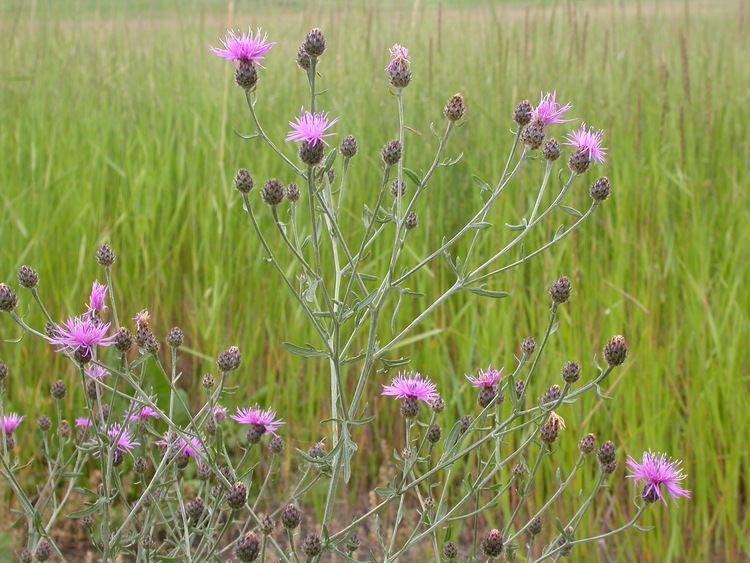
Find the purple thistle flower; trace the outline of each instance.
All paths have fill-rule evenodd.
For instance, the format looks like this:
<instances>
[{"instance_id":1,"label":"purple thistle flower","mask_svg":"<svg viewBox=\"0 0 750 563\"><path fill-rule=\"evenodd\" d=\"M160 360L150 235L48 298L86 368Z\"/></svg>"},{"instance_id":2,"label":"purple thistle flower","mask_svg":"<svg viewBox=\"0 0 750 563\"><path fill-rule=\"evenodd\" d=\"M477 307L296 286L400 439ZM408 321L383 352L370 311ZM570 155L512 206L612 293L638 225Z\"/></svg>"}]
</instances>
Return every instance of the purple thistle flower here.
<instances>
[{"instance_id":1,"label":"purple thistle flower","mask_svg":"<svg viewBox=\"0 0 750 563\"><path fill-rule=\"evenodd\" d=\"M0 418L0 428L5 434L10 435L14 433L18 428L24 419L24 416L19 415L15 413L11 413Z\"/></svg>"},{"instance_id":2,"label":"purple thistle flower","mask_svg":"<svg viewBox=\"0 0 750 563\"><path fill-rule=\"evenodd\" d=\"M74 353L78 352L85 356L92 357L94 346L108 347L114 343L114 336L106 336L110 325L91 318L86 315L69 318L64 324L55 326L55 335L49 339L51 344L58 347L58 352Z\"/></svg>"},{"instance_id":3,"label":"purple thistle flower","mask_svg":"<svg viewBox=\"0 0 750 563\"><path fill-rule=\"evenodd\" d=\"M128 429L124 429L118 424L114 424L107 433L109 437L116 441L116 447L118 451L125 453L130 453L136 447L140 445L140 443L134 440L132 435Z\"/></svg>"},{"instance_id":4,"label":"purple thistle flower","mask_svg":"<svg viewBox=\"0 0 750 563\"><path fill-rule=\"evenodd\" d=\"M319 112L313 113L302 109L301 114L294 122L290 121L289 124L293 130L289 132L286 138L287 141L306 142L313 146L317 146L321 142L326 145L325 137L334 135L334 133L326 133L338 120L338 118L328 121L328 113Z\"/></svg>"},{"instance_id":5,"label":"purple thistle flower","mask_svg":"<svg viewBox=\"0 0 750 563\"><path fill-rule=\"evenodd\" d=\"M135 323L137 328L140 329L148 328L150 324L150 314L147 309L143 309L137 313L133 319Z\"/></svg>"},{"instance_id":6,"label":"purple thistle flower","mask_svg":"<svg viewBox=\"0 0 750 563\"><path fill-rule=\"evenodd\" d=\"M84 417L80 417L75 419L75 427L84 429L89 428L93 426L93 421L89 418Z\"/></svg>"},{"instance_id":7,"label":"purple thistle flower","mask_svg":"<svg viewBox=\"0 0 750 563\"><path fill-rule=\"evenodd\" d=\"M567 142L565 145L572 146L586 154L590 160L604 163L607 155L607 149L601 146L601 143L604 132L603 130L594 131L594 128L587 129L584 122L579 129L566 137Z\"/></svg>"},{"instance_id":8,"label":"purple thistle flower","mask_svg":"<svg viewBox=\"0 0 750 563\"><path fill-rule=\"evenodd\" d=\"M259 65L265 55L277 43L271 42L267 42L267 36L259 27L254 35L251 29L245 34L239 34L232 30L228 30L225 38L221 41L223 48L211 47L211 51L216 55L221 58L232 61L244 61Z\"/></svg>"},{"instance_id":9,"label":"purple thistle flower","mask_svg":"<svg viewBox=\"0 0 750 563\"><path fill-rule=\"evenodd\" d=\"M487 371L480 370L477 377L466 375L466 379L474 386L478 388L489 389L495 388L498 384L502 376L503 372L502 367L500 370L496 370L490 367Z\"/></svg>"},{"instance_id":10,"label":"purple thistle flower","mask_svg":"<svg viewBox=\"0 0 750 563\"><path fill-rule=\"evenodd\" d=\"M389 50L391 60L385 70L388 71L395 65L402 61L410 62L409 56L408 49L396 43Z\"/></svg>"},{"instance_id":11,"label":"purple thistle flower","mask_svg":"<svg viewBox=\"0 0 750 563\"><path fill-rule=\"evenodd\" d=\"M649 451L643 453L641 464L631 457L625 462L631 473L625 477L646 483L642 494L643 498L653 500L662 500L666 505L665 492L674 499L681 497L690 498L690 492L682 487L681 483L686 477L681 467L681 461L674 461L663 454L656 454Z\"/></svg>"},{"instance_id":12,"label":"purple thistle flower","mask_svg":"<svg viewBox=\"0 0 750 563\"><path fill-rule=\"evenodd\" d=\"M90 312L103 313L107 308L105 303L108 289L107 285L100 284L98 280L93 282L93 283L88 306Z\"/></svg>"},{"instance_id":13,"label":"purple thistle flower","mask_svg":"<svg viewBox=\"0 0 750 563\"><path fill-rule=\"evenodd\" d=\"M561 119L563 114L572 108L571 103L561 106L557 103L556 96L556 91L542 95L539 104L532 114L532 120L541 122L545 126L569 122L574 120L567 120Z\"/></svg>"},{"instance_id":14,"label":"purple thistle flower","mask_svg":"<svg viewBox=\"0 0 750 563\"><path fill-rule=\"evenodd\" d=\"M94 364L89 366L85 373L89 377L97 381L102 381L109 376L109 372L104 368L98 365Z\"/></svg>"},{"instance_id":15,"label":"purple thistle flower","mask_svg":"<svg viewBox=\"0 0 750 563\"><path fill-rule=\"evenodd\" d=\"M276 412L271 409L263 410L258 406L244 409L238 408L236 414L229 417L241 424L250 425L262 428L264 432L269 432L273 434L286 422L276 418Z\"/></svg>"},{"instance_id":16,"label":"purple thistle flower","mask_svg":"<svg viewBox=\"0 0 750 563\"><path fill-rule=\"evenodd\" d=\"M398 399L415 399L424 401L429 403L438 397L435 384L428 379L423 377L418 373L409 373L407 374L400 374L392 380L391 385L383 385L383 389L381 395L394 397Z\"/></svg>"},{"instance_id":17,"label":"purple thistle flower","mask_svg":"<svg viewBox=\"0 0 750 563\"><path fill-rule=\"evenodd\" d=\"M223 422L226 418L227 414L227 408L220 406L216 406L213 412L214 420L219 423Z\"/></svg>"},{"instance_id":18,"label":"purple thistle flower","mask_svg":"<svg viewBox=\"0 0 750 563\"><path fill-rule=\"evenodd\" d=\"M187 440L177 435L171 431L167 431L163 436L161 440L154 442L157 446L164 448L172 455L181 455L196 459L203 457L204 449L199 439L188 435Z\"/></svg>"},{"instance_id":19,"label":"purple thistle flower","mask_svg":"<svg viewBox=\"0 0 750 563\"><path fill-rule=\"evenodd\" d=\"M161 418L157 411L152 408L148 406L145 406L138 412L130 415L129 420L132 422L144 422L151 418Z\"/></svg>"}]
</instances>

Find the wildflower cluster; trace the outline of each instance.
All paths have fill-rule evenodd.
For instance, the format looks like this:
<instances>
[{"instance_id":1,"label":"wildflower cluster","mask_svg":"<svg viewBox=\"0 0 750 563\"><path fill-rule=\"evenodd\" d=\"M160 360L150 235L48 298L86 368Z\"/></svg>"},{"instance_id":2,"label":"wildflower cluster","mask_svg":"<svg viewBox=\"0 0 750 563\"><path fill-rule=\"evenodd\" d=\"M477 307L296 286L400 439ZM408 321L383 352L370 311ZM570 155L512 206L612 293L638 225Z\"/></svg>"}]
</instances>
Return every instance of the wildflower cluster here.
<instances>
[{"instance_id":1,"label":"wildflower cluster","mask_svg":"<svg viewBox=\"0 0 750 563\"><path fill-rule=\"evenodd\" d=\"M662 454L644 453L641 462L627 458L628 477L639 483L638 500L630 521L593 537L581 535L581 521L609 480L619 479L617 446L590 433L576 437L563 417L573 418L581 411L568 408L586 394L599 392L612 371L625 364L630 346L623 336L614 336L602 347L602 365L583 366L576 361L550 366L546 354L557 330L559 309L576 297L574 281L562 275L547 288L549 311L545 332L522 338L500 367L469 368L470 374L441 391L430 377L409 369L410 359L395 352L434 312L462 291L487 299L503 299L509 294L488 285L499 276L557 245L582 225L610 195L610 180L603 176L590 185L590 207L582 213L571 206L576 180L607 158L603 131L580 125L559 142L550 134L570 123L571 104L558 102L557 92L544 93L536 106L522 100L511 114L515 129L506 163L493 182L477 181L485 198L460 229L434 238L431 252L417 258L403 251L408 238L420 235L418 212L428 211L427 195L442 169L457 165L461 158L445 156L453 130L463 125L469 108L463 96L455 93L435 114L444 118L430 167L420 175L405 166L407 154L404 96L419 82L420 61L399 43L390 47L384 74L395 98L399 129L389 138L360 143L352 134L333 142L346 118L319 109L318 85L329 44L317 27L304 35L295 60L308 79L309 97L285 140L297 144L295 156L268 136L257 113L259 73L274 45L260 29L243 34L230 31L213 53L234 63L235 79L244 92L256 131L247 137L265 145L279 158L278 176L256 184L249 168L237 170L234 183L263 256L308 322L317 344L288 345L289 351L330 367L330 415L325 436L305 451L285 448L285 435L297 432L270 406L254 402L247 391L251 383L238 344L227 347L201 377L202 402L182 392L180 360L188 336L178 327L161 331L146 308L121 318L112 283L115 252L105 244L95 253L107 283L94 281L84 309L55 320L42 303L39 274L27 265L18 270L18 285L30 293L44 320L41 328L22 316L17 291L0 283L0 310L24 332L43 341L70 366L67 374L49 386L55 408L50 414L4 412L2 398L13 370L0 361L0 475L10 484L26 523L22 561L65 556L52 531L64 516L77 522L102 560L240 560L322 561L332 558L354 561L365 531L376 529L375 536L364 540L375 559L392 563L428 549L435 560L514 558L523 551L526 561L556 560L588 542L598 541L636 526L644 511L660 499L689 497L680 463ZM362 461L357 443L369 421L392 411L391 398L401 414L391 425L398 434L387 439L395 454L366 510L336 517L352 474ZM497 248L488 255L478 256L478 242L492 227L489 218L501 194L515 187L519 170L542 175L528 212L494 237ZM364 151L378 164L381 181L354 234L340 221L347 197L347 170ZM438 261L443 261L453 282L406 320L398 305L421 296L410 288ZM542 504L530 491L552 470L558 450L570 447L580 452L572 467L558 470L558 486ZM598 475L575 514L565 515L555 508L555 500L574 489L578 475ZM561 208L574 217L549 240L523 247L520 259L511 254ZM281 455L300 467L298 482L285 494L273 489ZM47 474L43 487L32 492L20 477L37 451ZM566 146L569 173L551 198L544 195ZM313 514L306 496L316 490L326 498L322 514ZM22 433L40 445L30 454L17 444ZM257 213L269 213L273 232L262 229ZM473 541L461 535L448 542L452 529L468 529ZM157 383L168 386L168 397L156 393ZM376 240L389 251L371 253ZM37 437L27 418L37 416ZM63 415L72 411L75 431Z\"/></svg>"}]
</instances>

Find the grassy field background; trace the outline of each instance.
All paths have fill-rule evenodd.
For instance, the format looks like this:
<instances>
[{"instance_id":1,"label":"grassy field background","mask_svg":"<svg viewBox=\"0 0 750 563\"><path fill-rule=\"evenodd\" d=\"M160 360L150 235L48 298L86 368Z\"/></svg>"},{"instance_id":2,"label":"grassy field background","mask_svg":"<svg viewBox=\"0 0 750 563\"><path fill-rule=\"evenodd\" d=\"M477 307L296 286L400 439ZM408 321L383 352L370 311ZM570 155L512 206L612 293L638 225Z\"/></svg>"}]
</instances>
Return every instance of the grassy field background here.
<instances>
[{"instance_id":1,"label":"grassy field background","mask_svg":"<svg viewBox=\"0 0 750 563\"><path fill-rule=\"evenodd\" d=\"M406 258L419 257L480 203L470 175L496 178L511 141L509 115L517 101L551 89L574 104L574 115L607 130L613 197L578 234L558 248L494 283L513 297L488 303L459 295L423 325L419 340L404 347L416 368L437 380L454 415L473 409L474 395L462 384L463 374L488 365L511 365L521 337L543 332L547 317L546 285L561 273L570 275L576 287L544 367L551 383L565 359L580 358L588 368L608 336L623 332L631 342L631 357L607 390L615 402L588 401L567 411L569 445L556 458L565 468L573 461L576 437L590 430L616 441L625 455L656 448L684 458L693 499L673 507L654 507L644 522L657 528L648 534L633 533L580 554L616 560L665 561L747 561L749 549L747 513L750 429L748 405L750 157L750 66L747 61L750 8L747 2L444 3L325 3L175 2L164 0L123 6L118 2L11 2L0 8L0 280L13 281L17 267L28 262L40 271L43 296L54 316L79 310L98 271L93 255L97 245L108 240L120 255L115 274L121 309L129 315L148 306L160 327L182 326L195 353L184 366L191 396L216 352L236 342L245 354L237 400L273 403L289 424L288 440L305 450L323 432L312 423L326 416L328 381L324 364L287 355L281 342L311 342L305 322L262 259L231 182L236 167L249 167L258 180L275 176L291 180L266 149L233 134L252 129L242 95L233 84L230 67L207 52L228 26L262 26L278 44L261 75L259 113L269 133L280 142L290 120L306 100L306 81L292 61L303 32L316 25L325 30L329 46L322 65L323 107L342 119L336 131L358 135L361 151L351 170L352 215L346 219L356 234L362 204L373 201L379 176L378 150L396 134L397 114L383 75L389 45L399 41L411 50L415 79L406 93L407 124L424 134L410 136L410 168L426 167L435 147L428 128L451 93L462 91L470 108L467 123L452 140L451 152L465 152L463 164L439 174ZM24 441L30 446L35 415L52 409L48 386L57 378L74 379L41 343L17 346L18 329L4 318L0 322L0 356L13 370L6 401L30 418ZM369 407L381 415L362 440L357 487L372 485L384 455L393 405L375 399ZM622 463L611 502L601 499L589 529L609 529L631 513L633 489L622 478ZM534 193L531 175L522 177L492 215L496 225L522 218ZM450 283L449 272L437 266L414 285L430 299ZM502 233L482 238L479 255L499 246ZM38 313L24 303L20 312L39 325ZM571 203L584 207L588 197L581 186ZM563 514L575 509L575 497L560 505ZM418 301L408 304L403 316L425 305ZM3 504L11 500L7 488L0 488ZM558 224L551 222L543 235L550 237Z\"/></svg>"}]
</instances>

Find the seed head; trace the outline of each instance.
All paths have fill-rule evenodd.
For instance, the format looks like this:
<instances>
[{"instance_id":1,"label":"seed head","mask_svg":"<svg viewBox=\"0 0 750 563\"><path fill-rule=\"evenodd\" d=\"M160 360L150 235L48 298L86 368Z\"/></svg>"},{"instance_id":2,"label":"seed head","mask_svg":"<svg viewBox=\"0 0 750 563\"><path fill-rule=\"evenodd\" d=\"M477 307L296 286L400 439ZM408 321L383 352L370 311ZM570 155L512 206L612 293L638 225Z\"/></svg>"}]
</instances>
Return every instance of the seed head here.
<instances>
[{"instance_id":1,"label":"seed head","mask_svg":"<svg viewBox=\"0 0 750 563\"><path fill-rule=\"evenodd\" d=\"M384 146L381 152L381 156L386 165L391 166L396 165L400 161L402 154L402 146L399 140L392 140Z\"/></svg>"},{"instance_id":2,"label":"seed head","mask_svg":"<svg viewBox=\"0 0 750 563\"><path fill-rule=\"evenodd\" d=\"M225 373L236 370L240 367L241 361L241 354L239 349L236 345L231 347L220 353L217 359L217 364L220 370Z\"/></svg>"},{"instance_id":3,"label":"seed head","mask_svg":"<svg viewBox=\"0 0 750 563\"><path fill-rule=\"evenodd\" d=\"M496 529L491 529L485 536L481 543L481 548L485 555L489 557L497 557L501 555L503 548L503 540L501 532Z\"/></svg>"},{"instance_id":4,"label":"seed head","mask_svg":"<svg viewBox=\"0 0 750 563\"><path fill-rule=\"evenodd\" d=\"M19 284L23 287L29 289L35 288L38 285L39 279L38 273L35 270L28 266L24 265L19 268L17 275Z\"/></svg>"},{"instance_id":5,"label":"seed head","mask_svg":"<svg viewBox=\"0 0 750 563\"><path fill-rule=\"evenodd\" d=\"M444 558L449 561L454 561L458 556L458 549L456 545L452 542L448 542L444 544L442 552Z\"/></svg>"},{"instance_id":6,"label":"seed head","mask_svg":"<svg viewBox=\"0 0 750 563\"><path fill-rule=\"evenodd\" d=\"M235 549L235 554L239 560L244 563L255 561L258 557L260 553L260 542L257 536L253 532L249 532L238 539Z\"/></svg>"},{"instance_id":7,"label":"seed head","mask_svg":"<svg viewBox=\"0 0 750 563\"><path fill-rule=\"evenodd\" d=\"M523 126L528 124L531 120L533 110L532 106L528 100L522 100L516 107L513 114L513 119L519 126Z\"/></svg>"},{"instance_id":8,"label":"seed head","mask_svg":"<svg viewBox=\"0 0 750 563\"><path fill-rule=\"evenodd\" d=\"M302 46L305 52L312 57L318 57L324 53L326 46L325 38L321 30L317 28L312 28L307 34L302 44Z\"/></svg>"},{"instance_id":9,"label":"seed head","mask_svg":"<svg viewBox=\"0 0 750 563\"><path fill-rule=\"evenodd\" d=\"M16 308L17 304L17 296L15 292L7 285L3 283L0 283L0 311L7 312L12 312Z\"/></svg>"},{"instance_id":10,"label":"seed head","mask_svg":"<svg viewBox=\"0 0 750 563\"><path fill-rule=\"evenodd\" d=\"M596 448L596 439L594 433L590 433L581 438L579 442L579 450L582 454L587 455L591 454Z\"/></svg>"},{"instance_id":11,"label":"seed head","mask_svg":"<svg viewBox=\"0 0 750 563\"><path fill-rule=\"evenodd\" d=\"M250 192L254 186L254 180L252 176L247 169L239 169L235 176L235 188L241 193L246 194Z\"/></svg>"},{"instance_id":12,"label":"seed head","mask_svg":"<svg viewBox=\"0 0 750 563\"><path fill-rule=\"evenodd\" d=\"M436 424L432 424L427 431L426 437L429 442L433 444L437 443L441 439L442 431L440 426Z\"/></svg>"},{"instance_id":13,"label":"seed head","mask_svg":"<svg viewBox=\"0 0 750 563\"><path fill-rule=\"evenodd\" d=\"M281 203L284 199L285 191L283 184L277 179L269 179L264 185L261 191L261 196L264 201L271 206L275 206Z\"/></svg>"},{"instance_id":14,"label":"seed head","mask_svg":"<svg viewBox=\"0 0 750 563\"><path fill-rule=\"evenodd\" d=\"M628 346L625 338L621 335L616 335L610 339L604 349L604 356L609 366L613 367L621 365L626 359L628 351Z\"/></svg>"},{"instance_id":15,"label":"seed head","mask_svg":"<svg viewBox=\"0 0 750 563\"><path fill-rule=\"evenodd\" d=\"M254 63L250 61L239 61L235 73L235 80L238 85L245 90L251 90L256 86L258 79L258 75L256 67Z\"/></svg>"},{"instance_id":16,"label":"seed head","mask_svg":"<svg viewBox=\"0 0 750 563\"><path fill-rule=\"evenodd\" d=\"M346 158L351 158L357 154L358 148L358 144L356 138L352 135L347 135L342 141L340 145L339 149L342 155Z\"/></svg>"},{"instance_id":17,"label":"seed head","mask_svg":"<svg viewBox=\"0 0 750 563\"><path fill-rule=\"evenodd\" d=\"M418 217L415 211L410 211L404 219L404 227L408 230L412 230L417 227L418 223Z\"/></svg>"},{"instance_id":18,"label":"seed head","mask_svg":"<svg viewBox=\"0 0 750 563\"><path fill-rule=\"evenodd\" d=\"M280 436L276 435L271 438L269 446L273 454L279 454L283 452L284 446L284 440Z\"/></svg>"},{"instance_id":19,"label":"seed head","mask_svg":"<svg viewBox=\"0 0 750 563\"><path fill-rule=\"evenodd\" d=\"M116 256L111 247L106 244L101 245L96 252L96 258L99 264L105 268L110 267L113 265L116 259Z\"/></svg>"},{"instance_id":20,"label":"seed head","mask_svg":"<svg viewBox=\"0 0 750 563\"><path fill-rule=\"evenodd\" d=\"M230 508L234 510L238 510L244 505L247 498L247 488L243 483L237 482L229 488L227 495L227 503Z\"/></svg>"},{"instance_id":21,"label":"seed head","mask_svg":"<svg viewBox=\"0 0 750 563\"><path fill-rule=\"evenodd\" d=\"M318 534L310 533L304 538L302 545L302 550L305 555L309 558L315 557L321 553L323 547L321 538Z\"/></svg>"},{"instance_id":22,"label":"seed head","mask_svg":"<svg viewBox=\"0 0 750 563\"><path fill-rule=\"evenodd\" d=\"M67 390L66 386L62 380L59 380L51 386L51 395L57 400L62 400L66 395Z\"/></svg>"},{"instance_id":23,"label":"seed head","mask_svg":"<svg viewBox=\"0 0 750 563\"><path fill-rule=\"evenodd\" d=\"M564 303L569 299L571 291L571 282L566 276L561 277L550 287L549 292L553 302L559 305Z\"/></svg>"},{"instance_id":24,"label":"seed head","mask_svg":"<svg viewBox=\"0 0 750 563\"><path fill-rule=\"evenodd\" d=\"M299 150L299 156L303 163L314 166L320 163L323 158L325 150L325 144L320 142L314 143L305 140L300 143Z\"/></svg>"},{"instance_id":25,"label":"seed head","mask_svg":"<svg viewBox=\"0 0 750 563\"><path fill-rule=\"evenodd\" d=\"M184 335L182 331L179 327L173 327L169 332L167 336L167 342L169 346L173 348L177 348L181 346L184 342Z\"/></svg>"},{"instance_id":26,"label":"seed head","mask_svg":"<svg viewBox=\"0 0 750 563\"><path fill-rule=\"evenodd\" d=\"M456 122L460 120L464 115L466 111L465 101L460 93L451 97L444 109L444 114L449 121Z\"/></svg>"},{"instance_id":27,"label":"seed head","mask_svg":"<svg viewBox=\"0 0 750 563\"><path fill-rule=\"evenodd\" d=\"M543 143L545 135L544 124L538 121L533 121L526 126L521 135L521 141L530 149L534 150L539 148Z\"/></svg>"},{"instance_id":28,"label":"seed head","mask_svg":"<svg viewBox=\"0 0 750 563\"><path fill-rule=\"evenodd\" d=\"M580 377L580 373L581 369L579 364L570 360L563 368L561 373L563 380L567 383L572 384L576 382Z\"/></svg>"},{"instance_id":29,"label":"seed head","mask_svg":"<svg viewBox=\"0 0 750 563\"><path fill-rule=\"evenodd\" d=\"M286 196L287 200L293 203L299 201L300 197L300 191L298 186L294 183L290 183L286 190Z\"/></svg>"},{"instance_id":30,"label":"seed head","mask_svg":"<svg viewBox=\"0 0 750 563\"><path fill-rule=\"evenodd\" d=\"M609 178L605 176L600 178L593 183L590 189L590 195L594 201L599 202L603 202L609 197L610 193L610 182Z\"/></svg>"},{"instance_id":31,"label":"seed head","mask_svg":"<svg viewBox=\"0 0 750 563\"><path fill-rule=\"evenodd\" d=\"M554 139L549 139L544 145L542 151L543 156L546 160L551 162L555 161L559 158L561 153L561 149L559 143Z\"/></svg>"},{"instance_id":32,"label":"seed head","mask_svg":"<svg viewBox=\"0 0 750 563\"><path fill-rule=\"evenodd\" d=\"M283 526L287 529L294 529L299 526L301 515L299 509L293 504L289 504L283 509L281 516L281 521Z\"/></svg>"}]
</instances>

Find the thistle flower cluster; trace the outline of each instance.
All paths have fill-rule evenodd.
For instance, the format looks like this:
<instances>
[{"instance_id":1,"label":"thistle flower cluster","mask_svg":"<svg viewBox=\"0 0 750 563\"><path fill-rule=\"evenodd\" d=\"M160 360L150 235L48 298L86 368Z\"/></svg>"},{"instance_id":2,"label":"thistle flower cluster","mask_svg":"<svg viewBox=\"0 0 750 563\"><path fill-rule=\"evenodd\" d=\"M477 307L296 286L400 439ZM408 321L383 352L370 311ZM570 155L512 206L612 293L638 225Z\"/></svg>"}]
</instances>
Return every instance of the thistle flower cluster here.
<instances>
[{"instance_id":1,"label":"thistle flower cluster","mask_svg":"<svg viewBox=\"0 0 750 563\"><path fill-rule=\"evenodd\" d=\"M256 184L249 167L238 170L234 181L262 257L308 321L315 344L286 344L290 351L330 369L331 399L325 424L299 420L300 413L277 413L264 395L252 395L254 358L243 359L239 343L215 354L215 363L198 366L199 393L186 393L184 332L179 327L163 328L146 308L127 316L118 314L112 282L117 256L107 244L95 252L108 284L94 281L84 307L62 320L53 319L44 306L39 273L30 266L20 267L16 280L38 306L42 326L19 316L19 295L12 286L0 282L0 312L28 336L41 339L67 362L68 371L49 381L54 412L8 413L0 400L0 476L8 482L27 523L20 559L43 561L63 553L52 532L64 516L76 522L102 560L276 560L350 558L363 545L387 563L419 557L427 548L433 560L457 561L469 556L466 541L444 541L454 528L470 528L478 551L488 558L513 558L523 548L529 561L556 560L575 551L577 544L600 540L633 527L655 501L690 497L680 462L651 452L627 460L627 477L637 483L639 500L633 519L609 532L586 538L579 527L595 497L606 494L608 480L618 480L618 446L608 439L599 444L593 431L577 437L571 429L597 420L571 407L584 395L598 393L610 374L628 361L629 343L619 334L602 346L602 362L553 364L547 353L555 340L559 310L577 296L572 278L562 276L535 295L549 309L546 330L520 338L517 350L499 349L491 367L460 366L468 375L439 388L431 377L412 370L400 350L423 322L460 292L492 300L508 296L490 285L498 275L563 242L610 196L610 180L603 176L590 186L591 207L537 247L524 247L520 261L511 252L556 210L573 205L575 178L606 159L602 131L580 126L559 143L548 132L569 123L571 104L558 102L556 91L542 95L536 107L522 100L511 114L516 130L505 168L492 185L482 180L483 201L458 230L436 237L427 199L443 168L459 165L460 157L446 156L451 134L469 112L466 99L457 93L434 112L443 119L431 166L420 175L406 167L413 139L405 137L404 95L422 61L398 43L387 52L386 81L393 89L399 126L388 137L361 144L350 134L331 148L341 117L319 109L318 81L325 79L324 55L332 48L317 27L303 37L295 61L306 73L310 93L285 140L298 145L296 157L266 134L256 111L259 72L274 44L263 31L229 32L212 53L231 62L257 129L252 137L278 157L277 176ZM385 441L394 454L365 511L344 506L349 480L367 461L357 444L371 418L393 416ZM507 189L526 189L514 180L522 169L542 176L531 210L493 238L490 253L478 256L478 240L501 221L491 217L499 195ZM345 209L348 167L376 163L381 181L363 214ZM416 301L417 314L405 318L400 302L416 298L420 276L437 265L441 259L454 280L431 302ZM568 448L581 453L575 465L560 468L554 494L545 500L529 493L548 476L546 459ZM549 178L567 145L573 148L566 161L571 173L550 203L542 205ZM431 250L421 257L403 251L421 221L416 213L423 211ZM23 482L21 470L38 453L48 479L40 491ZM299 480L287 491L278 490L280 459L298 468ZM325 435L301 448L284 447L303 441L300 423L324 429ZM599 474L582 501L572 482L586 472ZM352 240L339 218L362 215L364 221ZM555 501L569 493L582 504L567 516ZM306 509L314 490L326 496L322 515ZM16 371L0 361L0 397ZM515 509L500 520L494 507L510 494ZM359 531L377 528L379 541L360 540ZM269 213L272 229L263 229L257 213ZM37 432L25 420L36 417ZM370 158L351 160L362 151ZM540 148L543 159L530 158Z\"/></svg>"}]
</instances>

